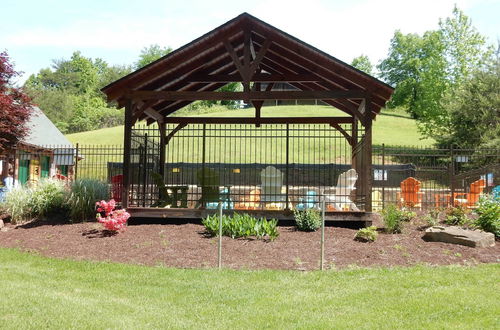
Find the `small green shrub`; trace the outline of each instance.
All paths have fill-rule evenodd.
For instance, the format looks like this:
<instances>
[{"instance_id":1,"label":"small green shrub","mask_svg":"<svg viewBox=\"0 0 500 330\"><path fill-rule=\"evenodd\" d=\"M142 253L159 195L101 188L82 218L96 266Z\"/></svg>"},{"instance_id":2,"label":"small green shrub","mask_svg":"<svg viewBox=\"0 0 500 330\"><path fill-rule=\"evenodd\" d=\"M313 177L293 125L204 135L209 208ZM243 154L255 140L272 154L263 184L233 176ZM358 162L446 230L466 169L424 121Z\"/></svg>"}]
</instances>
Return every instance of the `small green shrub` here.
<instances>
[{"instance_id":1,"label":"small green shrub","mask_svg":"<svg viewBox=\"0 0 500 330\"><path fill-rule=\"evenodd\" d=\"M437 209L432 209L425 215L423 219L429 227L436 226L439 222L439 220L440 210L436 208Z\"/></svg>"},{"instance_id":2,"label":"small green shrub","mask_svg":"<svg viewBox=\"0 0 500 330\"><path fill-rule=\"evenodd\" d=\"M497 238L500 237L500 199L492 196L484 196L486 197L481 197L479 202L478 207L475 212L478 214L478 218L474 223L477 227L485 231L493 233Z\"/></svg>"},{"instance_id":3,"label":"small green shrub","mask_svg":"<svg viewBox=\"0 0 500 330\"><path fill-rule=\"evenodd\" d=\"M408 220L408 216L407 211L398 209L397 205L390 204L382 210L382 214L383 220L385 226L385 230L390 233L401 233L403 228L403 222Z\"/></svg>"},{"instance_id":4,"label":"small green shrub","mask_svg":"<svg viewBox=\"0 0 500 330\"><path fill-rule=\"evenodd\" d=\"M29 220L33 217L31 202L31 194L30 189L24 186L20 186L14 188L6 194L5 199L3 203L5 209L10 216L12 224L18 224Z\"/></svg>"},{"instance_id":5,"label":"small green shrub","mask_svg":"<svg viewBox=\"0 0 500 330\"><path fill-rule=\"evenodd\" d=\"M260 239L267 236L272 241L280 235L277 228L278 221L274 219L268 220L265 218L255 218L247 214L241 214L235 213L231 216L223 215L222 220L222 235L234 238L247 237L254 236ZM208 233L215 236L219 234L219 215L215 214L207 217L202 220L202 223L205 227Z\"/></svg>"},{"instance_id":6,"label":"small green shrub","mask_svg":"<svg viewBox=\"0 0 500 330\"><path fill-rule=\"evenodd\" d=\"M64 183L59 180L47 179L41 179L30 191L30 203L32 215L39 217L64 212L66 208L65 198L66 200L66 189Z\"/></svg>"},{"instance_id":7,"label":"small green shrub","mask_svg":"<svg viewBox=\"0 0 500 330\"><path fill-rule=\"evenodd\" d=\"M377 228L376 226L372 226L364 228L363 228L358 231L355 236L355 239L360 241L367 242L373 242L377 239L378 235Z\"/></svg>"},{"instance_id":8,"label":"small green shrub","mask_svg":"<svg viewBox=\"0 0 500 330\"><path fill-rule=\"evenodd\" d=\"M403 209L400 210L401 215L402 219L402 221L409 222L416 217L416 213L412 211L408 210L407 210L403 208Z\"/></svg>"},{"instance_id":9,"label":"small green shrub","mask_svg":"<svg viewBox=\"0 0 500 330\"><path fill-rule=\"evenodd\" d=\"M70 210L70 216L73 221L82 221L92 219L94 219L96 214L95 203L102 200L107 200L109 197L108 185L104 182L92 179L78 179L71 183L69 196L67 202L67 204Z\"/></svg>"},{"instance_id":10,"label":"small green shrub","mask_svg":"<svg viewBox=\"0 0 500 330\"><path fill-rule=\"evenodd\" d=\"M459 226L463 226L469 223L470 223L470 221L467 215L469 212L465 206L458 206L454 207L449 207L446 211L446 216L444 222L449 225Z\"/></svg>"},{"instance_id":11,"label":"small green shrub","mask_svg":"<svg viewBox=\"0 0 500 330\"><path fill-rule=\"evenodd\" d=\"M319 211L315 209L308 209L304 210L294 210L294 217L296 224L298 230L305 231L316 231L320 227L322 222L322 218Z\"/></svg>"}]
</instances>

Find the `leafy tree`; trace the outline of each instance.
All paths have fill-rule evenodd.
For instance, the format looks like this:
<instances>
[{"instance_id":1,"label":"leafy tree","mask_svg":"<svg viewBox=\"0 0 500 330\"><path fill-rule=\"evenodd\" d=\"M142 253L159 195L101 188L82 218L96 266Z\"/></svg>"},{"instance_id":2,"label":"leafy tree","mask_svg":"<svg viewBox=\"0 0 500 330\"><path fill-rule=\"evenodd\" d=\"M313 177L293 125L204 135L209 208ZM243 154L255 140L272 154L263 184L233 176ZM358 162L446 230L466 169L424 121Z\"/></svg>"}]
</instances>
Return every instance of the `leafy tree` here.
<instances>
[{"instance_id":1,"label":"leafy tree","mask_svg":"<svg viewBox=\"0 0 500 330\"><path fill-rule=\"evenodd\" d=\"M450 124L447 128L442 130L436 137L439 142L446 145L453 144L462 147L475 147L479 146L491 148L497 148L500 143L500 63L499 50L491 58L485 67L477 68L465 82L458 88L454 94L450 94L445 100L445 107L450 117Z\"/></svg>"},{"instance_id":2,"label":"leafy tree","mask_svg":"<svg viewBox=\"0 0 500 330\"><path fill-rule=\"evenodd\" d=\"M25 85L27 91L34 101L63 133L70 133L122 124L123 111L117 109L113 104L106 104L104 95L100 92L100 88L114 81L131 72L131 66L110 66L102 59L93 59L82 56L80 52L74 52L70 60L55 60L51 68L42 69L38 74L30 76Z\"/></svg>"},{"instance_id":3,"label":"leafy tree","mask_svg":"<svg viewBox=\"0 0 500 330\"><path fill-rule=\"evenodd\" d=\"M379 64L380 76L396 88L388 107L404 106L414 118L418 119L418 127L425 136L441 139L445 135L449 136L452 125L452 118L445 100L452 98L463 89L462 84L470 78L471 74L482 66L490 51L484 48L485 43L484 39L473 27L469 18L455 6L452 17L440 21L438 31L428 31L421 36L414 34L403 35L400 31L396 31L391 43L388 57Z\"/></svg>"},{"instance_id":4,"label":"leafy tree","mask_svg":"<svg viewBox=\"0 0 500 330\"><path fill-rule=\"evenodd\" d=\"M352 66L370 75L373 75L373 66L368 57L369 56L364 55L360 55L352 60L351 65Z\"/></svg>"},{"instance_id":5,"label":"leafy tree","mask_svg":"<svg viewBox=\"0 0 500 330\"><path fill-rule=\"evenodd\" d=\"M489 51L485 52L483 48L485 44L485 38L473 27L470 19L459 9L455 6L453 10L453 16L439 21L440 31L444 45L444 56L447 61L447 74L453 84L459 84L465 79L469 78L470 74L482 63L484 58L489 55Z\"/></svg>"},{"instance_id":6,"label":"leafy tree","mask_svg":"<svg viewBox=\"0 0 500 330\"><path fill-rule=\"evenodd\" d=\"M26 124L32 112L32 105L30 99L21 88L15 87L12 80L20 74L15 71L13 66L6 51L0 53L0 153L10 149L21 139L28 133L28 128Z\"/></svg>"},{"instance_id":7,"label":"leafy tree","mask_svg":"<svg viewBox=\"0 0 500 330\"><path fill-rule=\"evenodd\" d=\"M403 35L400 31L396 31L391 41L389 56L379 64L380 76L396 88L388 107L394 107L401 106L406 107L412 116L419 119L427 119L435 114L443 112L440 102L446 91L448 84L446 76L446 62L443 56L444 46L439 31L430 31L421 36L414 34Z\"/></svg>"},{"instance_id":8,"label":"leafy tree","mask_svg":"<svg viewBox=\"0 0 500 330\"><path fill-rule=\"evenodd\" d=\"M135 69L139 69L147 65L168 54L173 50L169 47L162 47L157 44L153 44L148 47L144 47L141 51L140 56L139 54L139 59L135 64Z\"/></svg>"}]
</instances>

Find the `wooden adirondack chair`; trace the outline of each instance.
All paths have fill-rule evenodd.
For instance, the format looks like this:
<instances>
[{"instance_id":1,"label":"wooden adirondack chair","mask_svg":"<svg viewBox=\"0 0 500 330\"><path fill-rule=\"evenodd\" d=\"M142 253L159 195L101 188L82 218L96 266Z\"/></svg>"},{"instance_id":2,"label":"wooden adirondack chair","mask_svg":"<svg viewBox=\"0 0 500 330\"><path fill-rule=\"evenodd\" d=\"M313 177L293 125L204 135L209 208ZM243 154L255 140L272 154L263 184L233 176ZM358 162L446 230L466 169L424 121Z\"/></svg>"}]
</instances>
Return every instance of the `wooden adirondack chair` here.
<instances>
[{"instance_id":1,"label":"wooden adirondack chair","mask_svg":"<svg viewBox=\"0 0 500 330\"><path fill-rule=\"evenodd\" d=\"M472 182L470 185L469 193L460 193L458 192L454 193L454 205L461 205L465 206L469 208L474 208L479 200L480 197L483 191L486 186L485 179L479 179L479 180Z\"/></svg>"},{"instance_id":2,"label":"wooden adirondack chair","mask_svg":"<svg viewBox=\"0 0 500 330\"><path fill-rule=\"evenodd\" d=\"M234 208L238 210L254 210L259 209L260 205L260 190L258 189L253 189L255 190L251 190L248 197L247 196L243 197L241 201L237 203L234 204Z\"/></svg>"},{"instance_id":3,"label":"wooden adirondack chair","mask_svg":"<svg viewBox=\"0 0 500 330\"><path fill-rule=\"evenodd\" d=\"M420 208L422 199L423 192L420 191L421 182L413 177L409 177L400 183L401 192L398 192L397 197L399 207L407 207Z\"/></svg>"},{"instance_id":4,"label":"wooden adirondack chair","mask_svg":"<svg viewBox=\"0 0 500 330\"><path fill-rule=\"evenodd\" d=\"M339 176L335 190L335 194L325 195L327 210L330 211L341 211L346 210L355 211L359 211L359 209L351 199L350 195L355 188L355 184L357 180L358 176L356 170L350 168L349 170L339 175Z\"/></svg>"}]
</instances>

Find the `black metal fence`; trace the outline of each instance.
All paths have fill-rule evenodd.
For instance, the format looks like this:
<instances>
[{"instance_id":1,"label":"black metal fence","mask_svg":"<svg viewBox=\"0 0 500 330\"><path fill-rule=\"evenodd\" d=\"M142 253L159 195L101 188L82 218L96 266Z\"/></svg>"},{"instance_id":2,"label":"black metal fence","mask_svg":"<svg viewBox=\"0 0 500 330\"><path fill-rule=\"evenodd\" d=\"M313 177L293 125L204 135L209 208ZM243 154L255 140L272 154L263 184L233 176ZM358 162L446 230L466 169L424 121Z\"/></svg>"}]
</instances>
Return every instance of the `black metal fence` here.
<instances>
[{"instance_id":1,"label":"black metal fence","mask_svg":"<svg viewBox=\"0 0 500 330\"><path fill-rule=\"evenodd\" d=\"M491 192L494 186L500 185L499 161L500 157L500 149L458 149L453 147L443 148L387 146L373 146L373 154L372 161L374 165L372 198L375 211L381 209L388 203L396 203L401 206L426 209L451 205L464 204L470 207L474 207L477 191L471 191L471 185L475 183L480 189L479 195ZM403 173L398 169L390 167L396 164L404 164L412 168L412 175L407 175L411 172ZM419 188L413 189L402 181L409 177L414 177Z\"/></svg>"},{"instance_id":2,"label":"black metal fence","mask_svg":"<svg viewBox=\"0 0 500 330\"><path fill-rule=\"evenodd\" d=\"M131 206L150 206L158 203L159 189L152 173L161 173L167 189L176 191L177 200L173 207L216 207L216 199L224 199L226 208L252 209L257 207L280 208L304 208L318 206L320 194L333 195L337 187L339 175L351 168L352 156L350 146L341 132L326 125L264 125L260 127L249 125L188 125L168 138L164 165L160 164L159 131L150 128L136 129L133 134L131 160ZM479 190L479 194L487 193L500 183L500 149L473 149L373 146L372 199L373 209L377 211L389 203L415 208L425 209L456 204L457 200L473 208ZM123 173L123 147L118 145L79 145L73 146L46 146L42 148L18 151L9 161L15 164L16 176L21 183L29 184L43 177L55 177L65 180L89 178L107 181L110 185L110 194L115 198L120 198L120 177ZM347 197L362 211L364 199L354 192Z\"/></svg>"}]
</instances>

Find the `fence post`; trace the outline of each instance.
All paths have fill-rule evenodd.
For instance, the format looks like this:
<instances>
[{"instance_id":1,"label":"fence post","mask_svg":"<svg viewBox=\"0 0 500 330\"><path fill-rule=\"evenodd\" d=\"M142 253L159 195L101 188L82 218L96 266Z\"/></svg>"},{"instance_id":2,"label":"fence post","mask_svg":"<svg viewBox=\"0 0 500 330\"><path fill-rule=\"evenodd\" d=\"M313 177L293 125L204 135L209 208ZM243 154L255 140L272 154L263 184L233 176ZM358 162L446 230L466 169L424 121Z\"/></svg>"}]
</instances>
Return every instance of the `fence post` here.
<instances>
[{"instance_id":1,"label":"fence post","mask_svg":"<svg viewBox=\"0 0 500 330\"><path fill-rule=\"evenodd\" d=\"M450 180L450 201L452 207L454 204L454 196L455 188L454 179L455 175L454 164L454 150L453 145L454 144L450 145L450 166L449 170Z\"/></svg>"},{"instance_id":2,"label":"fence post","mask_svg":"<svg viewBox=\"0 0 500 330\"><path fill-rule=\"evenodd\" d=\"M385 145L383 142L382 147L382 209L386 208L385 207L385 184L386 186L385 177Z\"/></svg>"},{"instance_id":3,"label":"fence post","mask_svg":"<svg viewBox=\"0 0 500 330\"><path fill-rule=\"evenodd\" d=\"M288 204L289 196L289 125L287 122L286 127L286 163L285 182L286 187L285 204L285 210L289 210Z\"/></svg>"},{"instance_id":4,"label":"fence post","mask_svg":"<svg viewBox=\"0 0 500 330\"><path fill-rule=\"evenodd\" d=\"M148 156L148 135L146 132L144 135L144 150L143 159L142 180L142 206L145 207L146 197L147 176Z\"/></svg>"},{"instance_id":5,"label":"fence post","mask_svg":"<svg viewBox=\"0 0 500 330\"><path fill-rule=\"evenodd\" d=\"M325 232L325 197L326 196L322 195L322 216L321 235L321 240L320 265L320 269L321 271L324 270L324 252Z\"/></svg>"},{"instance_id":6,"label":"fence post","mask_svg":"<svg viewBox=\"0 0 500 330\"><path fill-rule=\"evenodd\" d=\"M222 231L223 211L223 204L221 199L219 202L219 231L218 250L218 269L221 269L222 267Z\"/></svg>"},{"instance_id":7,"label":"fence post","mask_svg":"<svg viewBox=\"0 0 500 330\"><path fill-rule=\"evenodd\" d=\"M78 168L79 150L79 143L76 143L75 158L75 165L74 176L74 180L76 181L78 177Z\"/></svg>"}]
</instances>

